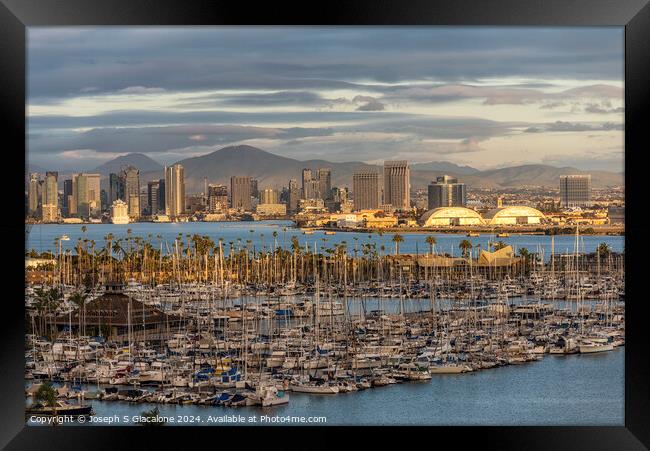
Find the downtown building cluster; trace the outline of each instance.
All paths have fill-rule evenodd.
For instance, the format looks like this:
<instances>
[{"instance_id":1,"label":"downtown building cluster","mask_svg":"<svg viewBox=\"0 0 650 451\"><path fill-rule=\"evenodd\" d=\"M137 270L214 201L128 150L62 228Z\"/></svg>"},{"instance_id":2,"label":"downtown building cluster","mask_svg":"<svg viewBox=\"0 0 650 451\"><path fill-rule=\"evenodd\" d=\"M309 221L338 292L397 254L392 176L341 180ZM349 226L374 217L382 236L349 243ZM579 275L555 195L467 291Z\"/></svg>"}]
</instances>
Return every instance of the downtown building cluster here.
<instances>
[{"instance_id":1,"label":"downtown building cluster","mask_svg":"<svg viewBox=\"0 0 650 451\"><path fill-rule=\"evenodd\" d=\"M194 219L199 220L241 219L247 217L281 217L369 211L375 211L390 215L408 216L422 209L429 211L441 208L468 206L467 186L455 177L443 175L430 182L425 193L424 202L411 185L411 170L407 160L384 161L383 174L380 167L366 166L352 173L352 191L346 186L333 186L331 167L305 168L280 189L275 186L260 186L258 179L247 175L232 175L228 184L212 183L205 176L201 193L187 195L184 168L179 164L165 167L163 178L143 181L141 171L133 166L125 166L103 180L99 173L76 173L61 181L57 172L49 171L43 175L36 173L30 174L26 196L27 219L45 222L106 221L125 223L143 220L161 221ZM591 175L568 175L560 177L560 204L566 208L589 206L591 199Z\"/></svg>"}]
</instances>

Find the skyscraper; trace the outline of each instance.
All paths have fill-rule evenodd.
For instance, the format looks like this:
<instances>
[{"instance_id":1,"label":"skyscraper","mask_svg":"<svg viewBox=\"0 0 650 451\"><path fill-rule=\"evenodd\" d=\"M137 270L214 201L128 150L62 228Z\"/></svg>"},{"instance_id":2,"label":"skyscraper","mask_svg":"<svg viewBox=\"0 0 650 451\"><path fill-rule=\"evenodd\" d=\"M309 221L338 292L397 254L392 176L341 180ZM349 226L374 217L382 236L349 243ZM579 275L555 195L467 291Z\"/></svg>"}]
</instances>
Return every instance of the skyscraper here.
<instances>
[{"instance_id":1,"label":"skyscraper","mask_svg":"<svg viewBox=\"0 0 650 451\"><path fill-rule=\"evenodd\" d=\"M124 189L124 193L128 207L129 215L132 218L137 218L141 215L140 204L140 187L139 170L132 166L127 166L123 171Z\"/></svg>"},{"instance_id":2,"label":"skyscraper","mask_svg":"<svg viewBox=\"0 0 650 451\"><path fill-rule=\"evenodd\" d=\"M159 203L160 181L149 181L147 184L147 208L150 215L154 215L158 214L159 208Z\"/></svg>"},{"instance_id":3,"label":"skyscraper","mask_svg":"<svg viewBox=\"0 0 650 451\"><path fill-rule=\"evenodd\" d=\"M116 200L126 200L125 191L125 182L123 174L119 174L111 173L109 176L109 195L108 200L110 205Z\"/></svg>"},{"instance_id":4,"label":"skyscraper","mask_svg":"<svg viewBox=\"0 0 650 451\"><path fill-rule=\"evenodd\" d=\"M169 167L165 167L165 209L166 215L174 217L184 214L185 210L185 195L184 172L183 166L179 164L174 165Z\"/></svg>"},{"instance_id":5,"label":"skyscraper","mask_svg":"<svg viewBox=\"0 0 650 451\"><path fill-rule=\"evenodd\" d=\"M247 211L252 211L251 192L251 178L242 176L231 176L231 208Z\"/></svg>"},{"instance_id":6,"label":"skyscraper","mask_svg":"<svg viewBox=\"0 0 650 451\"><path fill-rule=\"evenodd\" d=\"M588 206L591 204L591 175L566 175L564 176L560 176L560 202L563 207Z\"/></svg>"},{"instance_id":7,"label":"skyscraper","mask_svg":"<svg viewBox=\"0 0 650 451\"><path fill-rule=\"evenodd\" d=\"M322 168L317 170L317 177L319 184L319 197L324 200L328 200L332 198L331 187L331 169L327 168Z\"/></svg>"},{"instance_id":8,"label":"skyscraper","mask_svg":"<svg viewBox=\"0 0 650 451\"><path fill-rule=\"evenodd\" d=\"M159 179L158 184L159 184L158 193L158 212L160 212L165 213L166 209L166 196L165 183L165 179L163 178L164 179Z\"/></svg>"},{"instance_id":9,"label":"skyscraper","mask_svg":"<svg viewBox=\"0 0 650 451\"><path fill-rule=\"evenodd\" d=\"M55 209L58 208L58 172L54 171L48 171L45 176L42 203L44 205L52 205Z\"/></svg>"},{"instance_id":10,"label":"skyscraper","mask_svg":"<svg viewBox=\"0 0 650 451\"><path fill-rule=\"evenodd\" d=\"M288 211L293 212L297 212L300 198L300 192L297 180L293 179L289 180L287 207L288 207Z\"/></svg>"},{"instance_id":11,"label":"skyscraper","mask_svg":"<svg viewBox=\"0 0 650 451\"><path fill-rule=\"evenodd\" d=\"M312 179L312 172L310 168L306 168L302 170L302 199L310 199L314 197L312 192L313 184L310 183Z\"/></svg>"},{"instance_id":12,"label":"skyscraper","mask_svg":"<svg viewBox=\"0 0 650 451\"><path fill-rule=\"evenodd\" d=\"M37 216L39 212L39 206L41 202L39 195L39 189L40 175L37 173L30 173L30 179L28 189L28 216Z\"/></svg>"},{"instance_id":13,"label":"skyscraper","mask_svg":"<svg viewBox=\"0 0 650 451\"><path fill-rule=\"evenodd\" d=\"M353 198L354 210L367 210L378 209L380 204L379 197L379 173L372 171L365 171L363 172L358 172L353 174Z\"/></svg>"},{"instance_id":14,"label":"skyscraper","mask_svg":"<svg viewBox=\"0 0 650 451\"><path fill-rule=\"evenodd\" d=\"M73 194L76 206L76 214L83 217L97 216L100 212L101 207L100 188L100 174L95 174L81 173L73 175Z\"/></svg>"},{"instance_id":15,"label":"skyscraper","mask_svg":"<svg viewBox=\"0 0 650 451\"><path fill-rule=\"evenodd\" d=\"M65 179L63 186L63 208L65 216L72 216L76 214L76 203L74 199L73 188L73 179Z\"/></svg>"},{"instance_id":16,"label":"skyscraper","mask_svg":"<svg viewBox=\"0 0 650 451\"><path fill-rule=\"evenodd\" d=\"M384 204L390 205L396 210L406 210L410 208L410 170L407 161L384 161Z\"/></svg>"},{"instance_id":17,"label":"skyscraper","mask_svg":"<svg viewBox=\"0 0 650 451\"><path fill-rule=\"evenodd\" d=\"M467 202L466 191L466 187L464 183L458 183L457 177L456 178L445 175L441 177L437 177L436 181L429 184L428 189L428 209L433 209L441 207L466 206Z\"/></svg>"}]
</instances>

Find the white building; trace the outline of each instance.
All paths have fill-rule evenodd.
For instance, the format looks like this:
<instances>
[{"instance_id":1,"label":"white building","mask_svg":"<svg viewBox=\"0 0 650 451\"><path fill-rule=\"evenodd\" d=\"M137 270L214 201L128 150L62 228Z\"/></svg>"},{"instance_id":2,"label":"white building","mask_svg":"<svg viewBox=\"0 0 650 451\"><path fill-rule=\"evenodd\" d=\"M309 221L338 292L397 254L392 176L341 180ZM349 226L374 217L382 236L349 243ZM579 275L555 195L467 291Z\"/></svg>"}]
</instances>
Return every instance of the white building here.
<instances>
[{"instance_id":1,"label":"white building","mask_svg":"<svg viewBox=\"0 0 650 451\"><path fill-rule=\"evenodd\" d=\"M112 203L111 208L111 222L114 224L129 224L129 218L128 210L129 208L125 202L119 199L117 199Z\"/></svg>"}]
</instances>

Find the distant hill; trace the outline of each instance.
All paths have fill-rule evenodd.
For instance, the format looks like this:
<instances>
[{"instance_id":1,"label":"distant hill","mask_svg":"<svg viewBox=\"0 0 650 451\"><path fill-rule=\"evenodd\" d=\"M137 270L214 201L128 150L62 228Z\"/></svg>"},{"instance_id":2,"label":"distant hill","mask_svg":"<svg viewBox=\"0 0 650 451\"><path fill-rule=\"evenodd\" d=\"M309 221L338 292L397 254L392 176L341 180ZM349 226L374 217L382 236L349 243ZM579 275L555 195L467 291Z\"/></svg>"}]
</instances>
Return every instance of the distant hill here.
<instances>
[{"instance_id":1,"label":"distant hill","mask_svg":"<svg viewBox=\"0 0 650 451\"><path fill-rule=\"evenodd\" d=\"M287 185L290 178L301 181L301 172L303 168L310 168L314 171L319 168L332 168L332 186L352 186L352 177L354 172L362 168L373 168L382 173L382 167L361 162L334 163L323 160L312 160L302 161L273 154L252 146L240 145L226 147L208 154L178 161L184 166L187 193L197 193L203 191L203 180L206 176L209 183L222 183L228 185L232 175L250 176L257 179L260 188L280 188ZM603 171L584 171L569 167L559 168L547 165L526 165L482 171L466 166L460 166L445 162L432 162L411 165L411 183L414 188L424 188L437 177L446 174L454 176L471 187L498 188L518 187L523 185L555 187L559 186L559 175L592 173L592 186L597 188L623 184L623 174ZM147 171L137 164L131 163L141 168L141 184L163 177L163 168L159 164L157 169Z\"/></svg>"},{"instance_id":2,"label":"distant hill","mask_svg":"<svg viewBox=\"0 0 650 451\"><path fill-rule=\"evenodd\" d=\"M425 171L448 172L452 172L456 174L473 174L481 171L469 166L460 166L453 163L442 161L435 161L431 162L411 164L411 171Z\"/></svg>"},{"instance_id":3,"label":"distant hill","mask_svg":"<svg viewBox=\"0 0 650 451\"><path fill-rule=\"evenodd\" d=\"M120 156L101 165L88 172L95 173L99 173L103 176L107 176L111 173L118 173L123 166L131 165L139 169L141 173L146 172L159 171L163 171L163 166L146 155L139 153L131 153L126 155Z\"/></svg>"}]
</instances>

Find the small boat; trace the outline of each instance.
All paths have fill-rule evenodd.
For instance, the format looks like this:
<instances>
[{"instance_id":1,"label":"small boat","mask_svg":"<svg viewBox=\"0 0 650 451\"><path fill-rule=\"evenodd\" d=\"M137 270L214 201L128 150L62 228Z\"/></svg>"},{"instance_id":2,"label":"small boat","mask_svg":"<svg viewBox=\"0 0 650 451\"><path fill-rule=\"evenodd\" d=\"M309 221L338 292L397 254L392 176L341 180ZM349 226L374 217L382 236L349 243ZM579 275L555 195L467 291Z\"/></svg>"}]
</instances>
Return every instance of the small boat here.
<instances>
[{"instance_id":1,"label":"small boat","mask_svg":"<svg viewBox=\"0 0 650 451\"><path fill-rule=\"evenodd\" d=\"M93 414L92 405L76 405L63 400L58 400L56 403L56 407L44 405L40 403L33 404L32 406L26 408L26 414L31 415L43 416L62 415L87 416Z\"/></svg>"},{"instance_id":2,"label":"small boat","mask_svg":"<svg viewBox=\"0 0 650 451\"><path fill-rule=\"evenodd\" d=\"M310 235L314 233L314 231L312 230L303 230L302 234L303 233L305 235Z\"/></svg>"},{"instance_id":3,"label":"small boat","mask_svg":"<svg viewBox=\"0 0 650 451\"><path fill-rule=\"evenodd\" d=\"M498 233L497 232L496 237L501 238L505 238L510 236L509 233L505 232L500 232L502 233Z\"/></svg>"},{"instance_id":4,"label":"small boat","mask_svg":"<svg viewBox=\"0 0 650 451\"><path fill-rule=\"evenodd\" d=\"M290 390L301 393L318 394L339 394L339 387L334 385L321 384L309 383L297 383L293 382L289 384Z\"/></svg>"},{"instance_id":5,"label":"small boat","mask_svg":"<svg viewBox=\"0 0 650 451\"><path fill-rule=\"evenodd\" d=\"M481 235L477 232L468 232L466 236L469 237L478 237Z\"/></svg>"},{"instance_id":6,"label":"small boat","mask_svg":"<svg viewBox=\"0 0 650 451\"><path fill-rule=\"evenodd\" d=\"M325 231L324 234L327 235L334 235L337 233L334 231Z\"/></svg>"}]
</instances>

